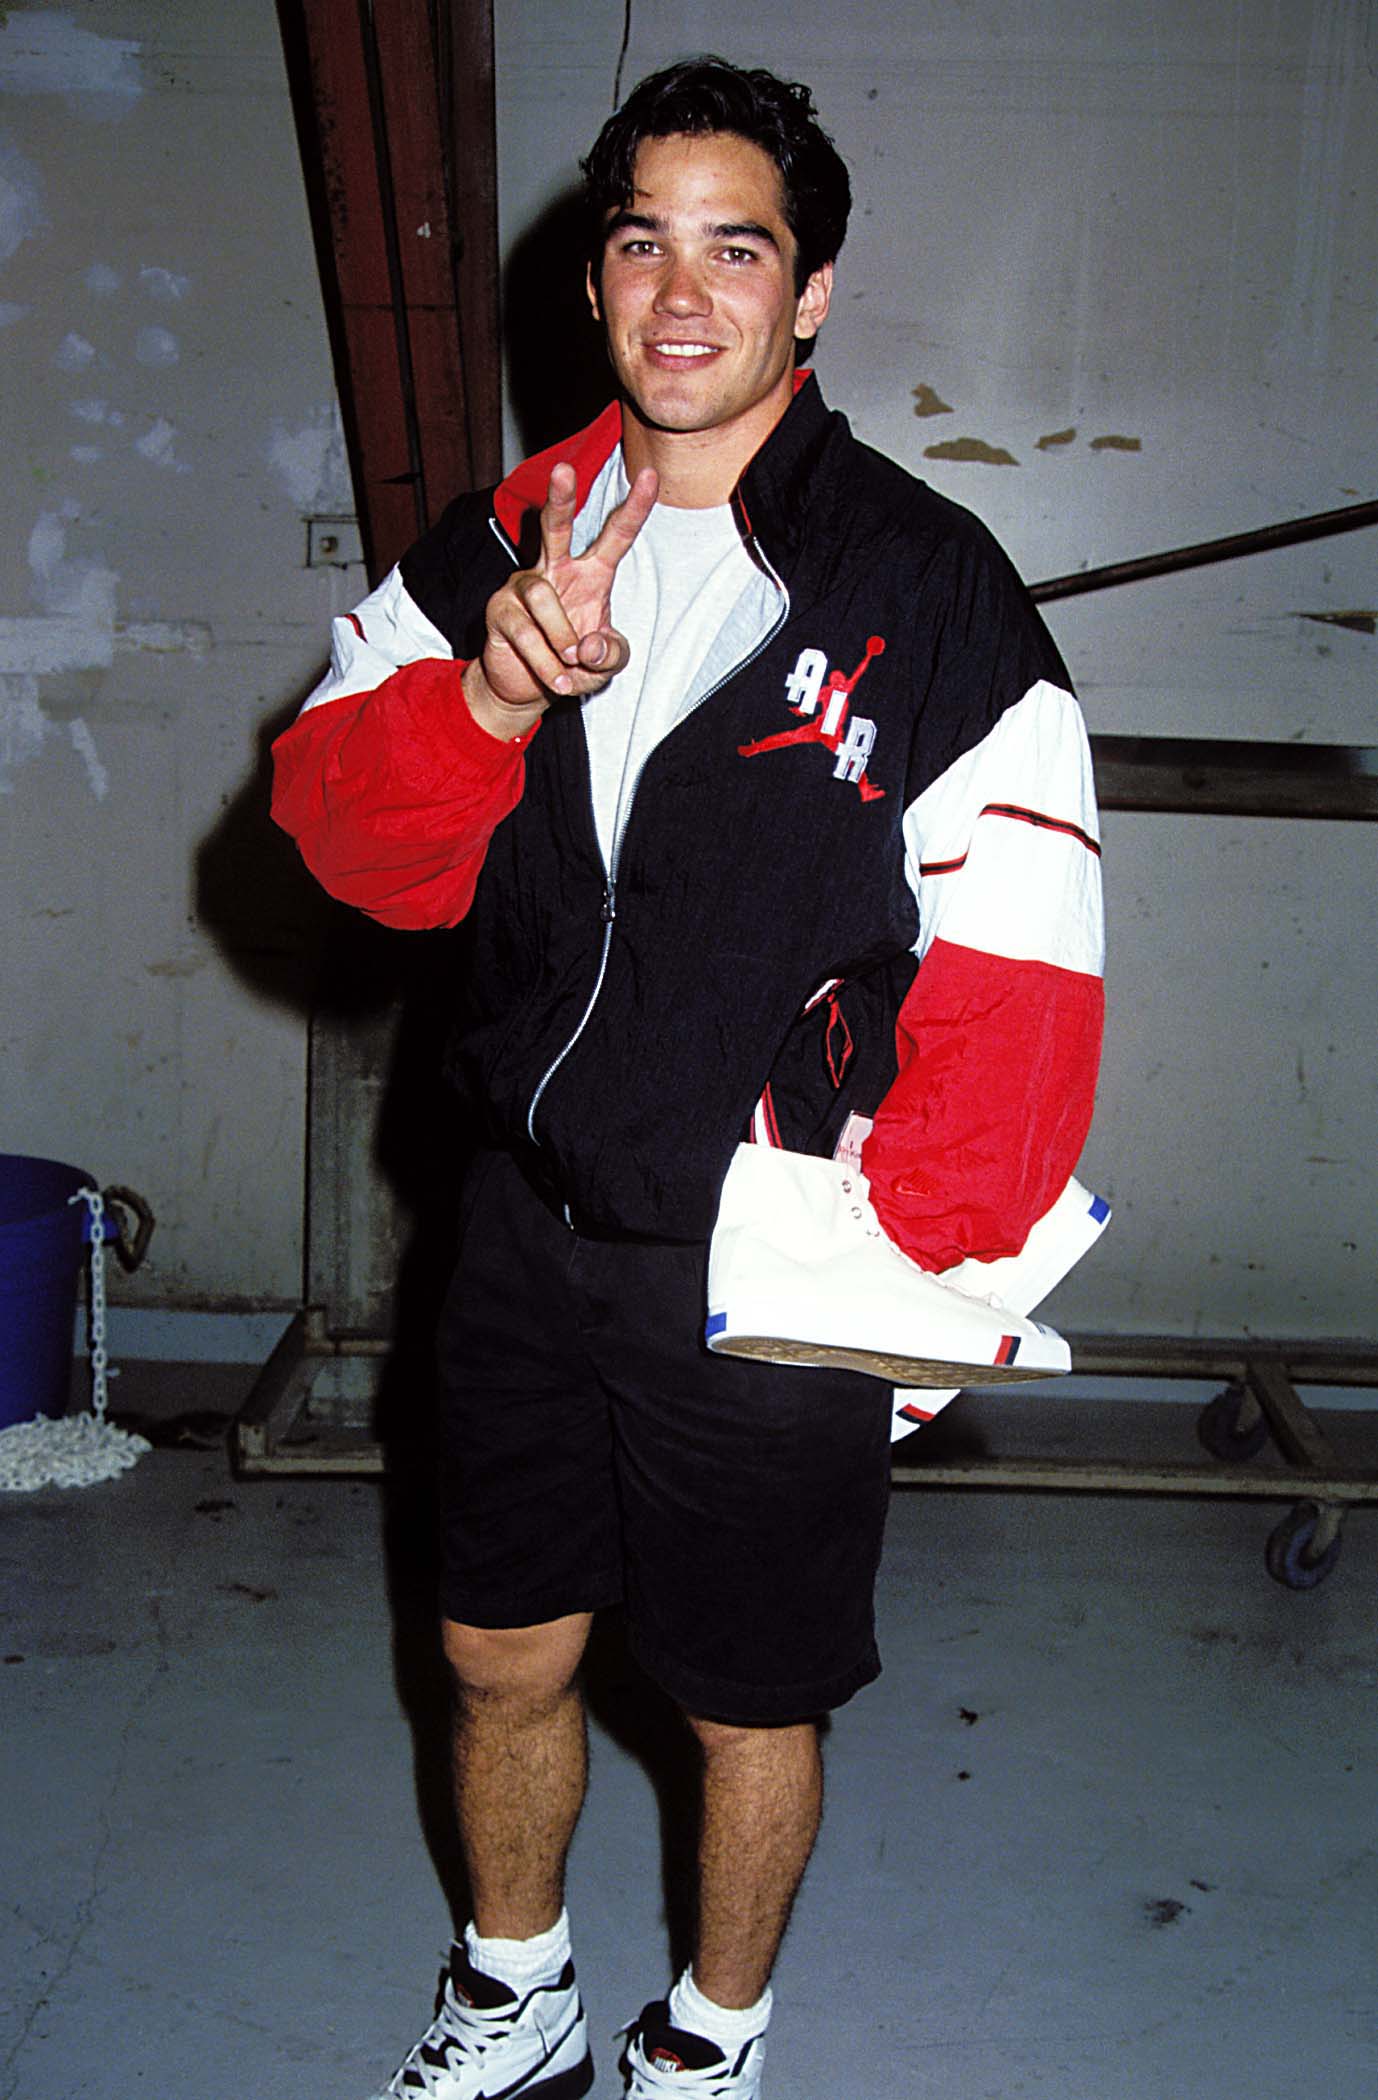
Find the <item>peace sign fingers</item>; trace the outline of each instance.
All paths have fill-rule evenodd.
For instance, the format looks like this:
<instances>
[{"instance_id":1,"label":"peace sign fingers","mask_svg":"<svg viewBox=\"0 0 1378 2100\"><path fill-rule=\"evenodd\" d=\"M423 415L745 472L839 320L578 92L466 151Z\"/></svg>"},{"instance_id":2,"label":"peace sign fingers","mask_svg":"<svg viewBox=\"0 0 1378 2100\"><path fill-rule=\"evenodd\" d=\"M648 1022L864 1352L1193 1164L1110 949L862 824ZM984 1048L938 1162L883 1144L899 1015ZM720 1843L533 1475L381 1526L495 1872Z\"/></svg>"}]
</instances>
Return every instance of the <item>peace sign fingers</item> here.
<instances>
[{"instance_id":1,"label":"peace sign fingers","mask_svg":"<svg viewBox=\"0 0 1378 2100\"><path fill-rule=\"evenodd\" d=\"M546 571L569 557L577 498L577 481L574 467L566 462L559 462L552 469L545 503L540 514L542 566Z\"/></svg>"},{"instance_id":2,"label":"peace sign fingers","mask_svg":"<svg viewBox=\"0 0 1378 2100\"><path fill-rule=\"evenodd\" d=\"M610 571L614 572L633 544L650 516L658 495L658 476L653 468L645 468L639 472L626 498L610 513L597 537L587 551L589 557L605 563Z\"/></svg>"}]
</instances>

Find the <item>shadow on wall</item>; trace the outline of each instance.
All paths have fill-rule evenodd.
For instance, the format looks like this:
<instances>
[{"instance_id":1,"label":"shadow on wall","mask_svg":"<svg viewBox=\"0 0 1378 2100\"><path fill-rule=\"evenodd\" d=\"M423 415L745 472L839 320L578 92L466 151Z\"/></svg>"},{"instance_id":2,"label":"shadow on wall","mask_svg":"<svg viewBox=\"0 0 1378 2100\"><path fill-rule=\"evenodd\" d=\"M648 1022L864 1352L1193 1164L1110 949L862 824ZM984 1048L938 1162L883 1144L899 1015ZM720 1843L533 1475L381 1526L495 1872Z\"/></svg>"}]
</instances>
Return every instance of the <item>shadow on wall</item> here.
<instances>
[{"instance_id":1,"label":"shadow on wall","mask_svg":"<svg viewBox=\"0 0 1378 2100\"><path fill-rule=\"evenodd\" d=\"M585 288L585 218L581 190L574 186L558 195L514 245L504 277L503 318L509 397L520 436L523 457L547 448L591 421L611 398L612 383L601 331L591 315Z\"/></svg>"},{"instance_id":2,"label":"shadow on wall","mask_svg":"<svg viewBox=\"0 0 1378 2100\"><path fill-rule=\"evenodd\" d=\"M311 685L307 685L259 727L253 767L195 853L195 892L198 921L238 979L259 997L305 1016L315 998L319 951L329 903L304 866L293 842L271 822L271 743L296 717Z\"/></svg>"},{"instance_id":3,"label":"shadow on wall","mask_svg":"<svg viewBox=\"0 0 1378 2100\"><path fill-rule=\"evenodd\" d=\"M417 1205L432 1184L437 1130L454 1121L453 1093L442 1073L443 1050L452 1011L461 933L398 933L327 897L303 863L295 843L271 821L272 743L295 720L315 678L259 728L253 769L196 852L196 902L199 921L237 977L253 994L337 1034L375 1038L378 1062L388 1070L377 1112L376 1158L381 1171L405 1206Z\"/></svg>"}]
</instances>

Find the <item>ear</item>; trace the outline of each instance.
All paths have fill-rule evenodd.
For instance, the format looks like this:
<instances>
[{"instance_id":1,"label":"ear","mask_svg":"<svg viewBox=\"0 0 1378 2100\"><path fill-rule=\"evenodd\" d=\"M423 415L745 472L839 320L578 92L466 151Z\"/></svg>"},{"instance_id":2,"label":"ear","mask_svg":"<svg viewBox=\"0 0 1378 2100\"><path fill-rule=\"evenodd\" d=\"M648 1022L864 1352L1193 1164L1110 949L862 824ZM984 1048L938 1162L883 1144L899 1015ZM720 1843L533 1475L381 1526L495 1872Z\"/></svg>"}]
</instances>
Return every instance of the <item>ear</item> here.
<instances>
[{"instance_id":1,"label":"ear","mask_svg":"<svg viewBox=\"0 0 1378 2100\"><path fill-rule=\"evenodd\" d=\"M586 265L586 292L594 320L601 324L603 320L600 303L598 286L591 263Z\"/></svg>"},{"instance_id":2,"label":"ear","mask_svg":"<svg viewBox=\"0 0 1378 2100\"><path fill-rule=\"evenodd\" d=\"M834 275L833 263L827 262L810 276L798 300L794 333L796 339L810 340L818 333L829 311Z\"/></svg>"}]
</instances>

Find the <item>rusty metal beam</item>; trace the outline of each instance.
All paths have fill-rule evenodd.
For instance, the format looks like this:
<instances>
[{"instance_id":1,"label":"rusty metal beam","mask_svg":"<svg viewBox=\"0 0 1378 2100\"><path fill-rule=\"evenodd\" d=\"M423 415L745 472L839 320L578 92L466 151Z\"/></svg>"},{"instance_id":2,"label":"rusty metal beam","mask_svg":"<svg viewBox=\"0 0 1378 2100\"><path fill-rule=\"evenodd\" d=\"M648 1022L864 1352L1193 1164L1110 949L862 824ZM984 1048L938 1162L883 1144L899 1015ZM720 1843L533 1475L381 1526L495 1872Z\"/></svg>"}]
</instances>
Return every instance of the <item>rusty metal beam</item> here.
<instances>
[{"instance_id":1,"label":"rusty metal beam","mask_svg":"<svg viewBox=\"0 0 1378 2100\"><path fill-rule=\"evenodd\" d=\"M495 211L496 174L494 126L468 110L461 142L443 116L454 99L449 74L455 51L492 87L492 22L486 0L279 0L303 161L312 202L336 368L370 575L379 577L457 493L495 477L500 444ZM464 265L464 308L457 287L457 257ZM452 220L452 198L473 221ZM443 97L439 68L442 49L447 70Z\"/></svg>"},{"instance_id":2,"label":"rusty metal beam","mask_svg":"<svg viewBox=\"0 0 1378 2100\"><path fill-rule=\"evenodd\" d=\"M492 0L448 0L439 13L439 81L442 128L446 144L455 280L465 377L470 461L476 487L494 483L501 477L502 371L500 323L494 33Z\"/></svg>"},{"instance_id":3,"label":"rusty metal beam","mask_svg":"<svg viewBox=\"0 0 1378 2100\"><path fill-rule=\"evenodd\" d=\"M1258 816L1363 821L1378 821L1378 747L1315 746L1244 739L1187 739L1094 734L1091 743L1098 800L1103 809L1215 815Z\"/></svg>"}]
</instances>

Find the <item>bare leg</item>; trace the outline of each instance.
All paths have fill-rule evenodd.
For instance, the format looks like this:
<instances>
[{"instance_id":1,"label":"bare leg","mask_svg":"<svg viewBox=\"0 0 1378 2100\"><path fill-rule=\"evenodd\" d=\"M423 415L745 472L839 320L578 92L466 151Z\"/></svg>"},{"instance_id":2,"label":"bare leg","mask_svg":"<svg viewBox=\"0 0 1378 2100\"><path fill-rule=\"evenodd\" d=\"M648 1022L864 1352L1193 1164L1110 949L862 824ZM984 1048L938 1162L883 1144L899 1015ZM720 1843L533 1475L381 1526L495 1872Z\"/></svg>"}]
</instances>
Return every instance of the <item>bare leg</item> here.
<instances>
[{"instance_id":1,"label":"bare leg","mask_svg":"<svg viewBox=\"0 0 1378 2100\"><path fill-rule=\"evenodd\" d=\"M477 1930L485 1937L527 1939L554 1926L562 1909L565 1859L584 1797L587 1761L584 1712L575 1677L589 1630L589 1616L577 1615L534 1627L494 1631L444 1623L444 1646L455 1679L454 1786L458 1823L468 1871Z\"/></svg>"},{"instance_id":2,"label":"bare leg","mask_svg":"<svg viewBox=\"0 0 1378 2100\"><path fill-rule=\"evenodd\" d=\"M822 1773L817 1728L811 1723L778 1728L747 1728L690 1719L703 1754L702 1821L699 1854L699 1911L692 1966L694 1981L705 1995L728 2010L752 2006L764 1992L818 1830L822 1800Z\"/></svg>"}]
</instances>

